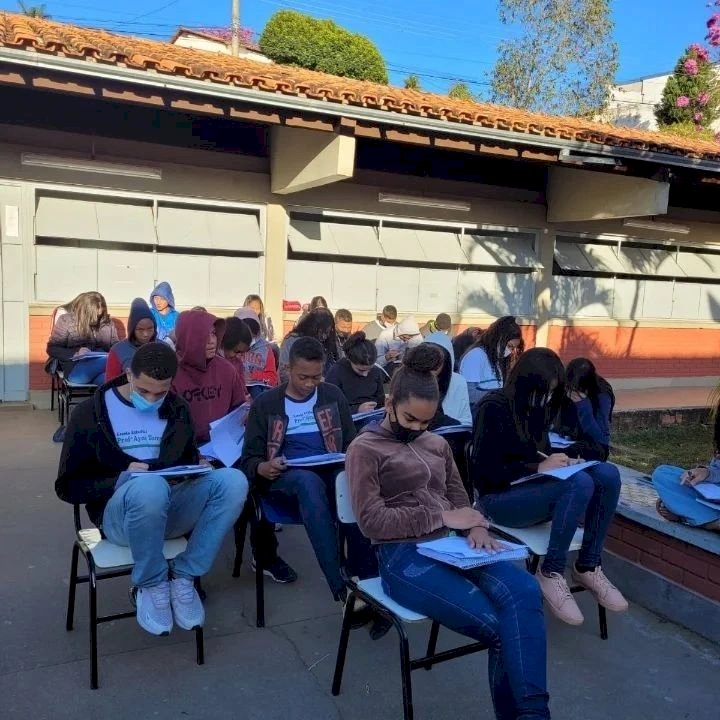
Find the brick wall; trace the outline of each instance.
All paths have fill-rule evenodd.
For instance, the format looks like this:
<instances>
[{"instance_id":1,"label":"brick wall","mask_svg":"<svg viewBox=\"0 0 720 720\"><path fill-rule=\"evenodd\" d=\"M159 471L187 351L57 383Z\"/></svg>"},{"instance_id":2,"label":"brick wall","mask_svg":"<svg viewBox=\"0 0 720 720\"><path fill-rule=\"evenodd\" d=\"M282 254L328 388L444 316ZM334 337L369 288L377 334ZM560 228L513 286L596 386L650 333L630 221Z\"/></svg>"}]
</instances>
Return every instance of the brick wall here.
<instances>
[{"instance_id":1,"label":"brick wall","mask_svg":"<svg viewBox=\"0 0 720 720\"><path fill-rule=\"evenodd\" d=\"M579 356L589 357L596 363L600 372L607 377L699 377L720 375L720 329L678 328L583 327L569 327L551 326L547 345L557 352L565 362Z\"/></svg>"},{"instance_id":2,"label":"brick wall","mask_svg":"<svg viewBox=\"0 0 720 720\"><path fill-rule=\"evenodd\" d=\"M674 538L664 535L644 526L616 515L610 529L606 544L606 549L629 561L641 566L704 597L720 603L720 556L716 555Z\"/></svg>"}]
</instances>

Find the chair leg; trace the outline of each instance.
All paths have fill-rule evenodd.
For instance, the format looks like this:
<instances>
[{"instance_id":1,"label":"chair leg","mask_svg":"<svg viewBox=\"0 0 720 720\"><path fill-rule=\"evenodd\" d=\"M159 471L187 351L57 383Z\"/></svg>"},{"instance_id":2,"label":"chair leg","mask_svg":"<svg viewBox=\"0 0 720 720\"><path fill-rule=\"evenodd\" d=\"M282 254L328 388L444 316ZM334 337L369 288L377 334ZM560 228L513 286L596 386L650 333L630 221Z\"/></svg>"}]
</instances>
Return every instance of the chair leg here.
<instances>
[{"instance_id":1,"label":"chair leg","mask_svg":"<svg viewBox=\"0 0 720 720\"><path fill-rule=\"evenodd\" d=\"M66 630L69 631L73 630L74 618L75 601L77 582L79 551L78 543L74 543L73 545L70 576L69 581L68 600L66 622Z\"/></svg>"},{"instance_id":2,"label":"chair leg","mask_svg":"<svg viewBox=\"0 0 720 720\"><path fill-rule=\"evenodd\" d=\"M204 633L202 627L195 628L196 644L196 661L197 665L203 665L205 661L204 654Z\"/></svg>"},{"instance_id":3,"label":"chair leg","mask_svg":"<svg viewBox=\"0 0 720 720\"><path fill-rule=\"evenodd\" d=\"M601 639L605 640L609 639L608 638L607 612L605 607L599 604L598 605L598 610L600 633Z\"/></svg>"},{"instance_id":4,"label":"chair leg","mask_svg":"<svg viewBox=\"0 0 720 720\"><path fill-rule=\"evenodd\" d=\"M91 689L98 689L98 644L97 631L98 627L97 614L97 581L94 563L91 558L88 558L89 592L90 647L91 657Z\"/></svg>"},{"instance_id":5,"label":"chair leg","mask_svg":"<svg viewBox=\"0 0 720 720\"><path fill-rule=\"evenodd\" d=\"M394 623L398 631L400 648L401 679L402 685L404 716L404 720L413 720L414 714L412 692L411 669L409 650L409 644L407 636L401 622L394 618Z\"/></svg>"},{"instance_id":6,"label":"chair leg","mask_svg":"<svg viewBox=\"0 0 720 720\"><path fill-rule=\"evenodd\" d=\"M426 656L431 657L435 656L436 649L440 626L437 621L433 621L430 632ZM430 671L432 668L432 663L428 662L425 666L426 671Z\"/></svg>"},{"instance_id":7,"label":"chair leg","mask_svg":"<svg viewBox=\"0 0 720 720\"><path fill-rule=\"evenodd\" d=\"M534 575L536 574L538 569L541 557L538 555L532 554L525 563L529 572Z\"/></svg>"},{"instance_id":8,"label":"chair leg","mask_svg":"<svg viewBox=\"0 0 720 720\"><path fill-rule=\"evenodd\" d=\"M51 411L54 411L55 407L56 380L55 375L51 375Z\"/></svg>"},{"instance_id":9,"label":"chair leg","mask_svg":"<svg viewBox=\"0 0 720 720\"><path fill-rule=\"evenodd\" d=\"M243 512L233 526L235 549L235 554L232 575L235 579L240 576L240 571L242 563L245 539L247 531L248 522Z\"/></svg>"},{"instance_id":10,"label":"chair leg","mask_svg":"<svg viewBox=\"0 0 720 720\"><path fill-rule=\"evenodd\" d=\"M336 662L331 691L333 696L338 696L340 692L346 657L352 618L352 609L355 603L355 593L351 592L346 602L343 618Z\"/></svg>"},{"instance_id":11,"label":"chair leg","mask_svg":"<svg viewBox=\"0 0 720 720\"><path fill-rule=\"evenodd\" d=\"M264 579L262 561L260 557L255 558L256 562L255 580L256 584L256 625L259 629L265 627L265 604Z\"/></svg>"}]
</instances>

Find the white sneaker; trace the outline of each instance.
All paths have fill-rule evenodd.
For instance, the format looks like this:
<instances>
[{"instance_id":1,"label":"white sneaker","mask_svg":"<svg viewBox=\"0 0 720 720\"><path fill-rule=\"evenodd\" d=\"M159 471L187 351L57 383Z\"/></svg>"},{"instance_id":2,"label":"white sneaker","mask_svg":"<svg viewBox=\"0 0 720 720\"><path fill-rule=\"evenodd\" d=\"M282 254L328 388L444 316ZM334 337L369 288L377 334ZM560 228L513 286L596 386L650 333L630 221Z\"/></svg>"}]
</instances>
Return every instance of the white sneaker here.
<instances>
[{"instance_id":1,"label":"white sneaker","mask_svg":"<svg viewBox=\"0 0 720 720\"><path fill-rule=\"evenodd\" d=\"M159 636L164 636L169 634L173 626L173 617L170 605L170 584L167 580L154 586L141 588L137 588L136 597L136 616L138 624L148 633Z\"/></svg>"},{"instance_id":2,"label":"white sneaker","mask_svg":"<svg viewBox=\"0 0 720 720\"><path fill-rule=\"evenodd\" d=\"M170 600L175 621L180 628L190 630L203 626L205 617L204 607L191 579L181 577L172 579L170 583Z\"/></svg>"}]
</instances>

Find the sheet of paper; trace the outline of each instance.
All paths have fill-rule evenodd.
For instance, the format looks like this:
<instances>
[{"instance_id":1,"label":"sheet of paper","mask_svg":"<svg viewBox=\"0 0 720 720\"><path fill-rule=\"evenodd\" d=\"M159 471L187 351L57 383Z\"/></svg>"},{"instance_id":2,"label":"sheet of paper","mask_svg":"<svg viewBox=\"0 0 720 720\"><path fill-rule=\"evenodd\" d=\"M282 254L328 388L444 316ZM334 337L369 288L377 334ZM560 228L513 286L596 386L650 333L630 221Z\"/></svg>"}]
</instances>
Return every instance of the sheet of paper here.
<instances>
[{"instance_id":1,"label":"sheet of paper","mask_svg":"<svg viewBox=\"0 0 720 720\"><path fill-rule=\"evenodd\" d=\"M309 467L343 463L345 460L345 453L328 453L320 455L308 456L303 458L287 459L287 467Z\"/></svg>"},{"instance_id":2,"label":"sheet of paper","mask_svg":"<svg viewBox=\"0 0 720 720\"><path fill-rule=\"evenodd\" d=\"M557 433L553 432L549 432L549 439L550 443L553 448L566 448L576 443L573 440L565 438Z\"/></svg>"},{"instance_id":3,"label":"sheet of paper","mask_svg":"<svg viewBox=\"0 0 720 720\"><path fill-rule=\"evenodd\" d=\"M352 415L353 421L375 418L382 419L384 415L384 409L375 409L375 410L363 412L359 412Z\"/></svg>"},{"instance_id":4,"label":"sheet of paper","mask_svg":"<svg viewBox=\"0 0 720 720\"><path fill-rule=\"evenodd\" d=\"M720 485L707 482L703 482L694 486L695 490L706 500L711 500L720 501Z\"/></svg>"},{"instance_id":5,"label":"sheet of paper","mask_svg":"<svg viewBox=\"0 0 720 720\"><path fill-rule=\"evenodd\" d=\"M560 479L568 479L577 473L598 464L598 461L588 461L584 462L555 469L556 470L545 471L540 474L544 476L551 476Z\"/></svg>"},{"instance_id":6,"label":"sheet of paper","mask_svg":"<svg viewBox=\"0 0 720 720\"><path fill-rule=\"evenodd\" d=\"M210 439L215 457L227 467L232 467L241 456L244 442L245 422L249 408L249 404L244 404L218 420L210 424Z\"/></svg>"},{"instance_id":7,"label":"sheet of paper","mask_svg":"<svg viewBox=\"0 0 720 720\"><path fill-rule=\"evenodd\" d=\"M198 448L199 452L201 456L214 459L219 460L211 440Z\"/></svg>"},{"instance_id":8,"label":"sheet of paper","mask_svg":"<svg viewBox=\"0 0 720 720\"><path fill-rule=\"evenodd\" d=\"M713 509L720 512L720 506L719 502L713 502L699 498L695 498L697 502L705 506Z\"/></svg>"}]
</instances>

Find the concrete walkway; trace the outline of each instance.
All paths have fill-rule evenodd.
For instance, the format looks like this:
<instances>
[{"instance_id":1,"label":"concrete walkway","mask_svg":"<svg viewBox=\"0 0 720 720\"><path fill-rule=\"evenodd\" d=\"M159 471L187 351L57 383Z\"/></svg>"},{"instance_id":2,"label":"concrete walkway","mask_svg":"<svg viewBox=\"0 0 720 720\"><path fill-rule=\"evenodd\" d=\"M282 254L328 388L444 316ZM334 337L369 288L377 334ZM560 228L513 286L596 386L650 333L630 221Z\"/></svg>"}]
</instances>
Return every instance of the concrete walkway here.
<instances>
[{"instance_id":1,"label":"concrete walkway","mask_svg":"<svg viewBox=\"0 0 720 720\"><path fill-rule=\"evenodd\" d=\"M717 390L714 386L702 386L700 387L675 387L653 388L638 390L631 390L619 389L615 390L616 396L615 411L667 409L707 407L712 401L711 395Z\"/></svg>"},{"instance_id":2,"label":"concrete walkway","mask_svg":"<svg viewBox=\"0 0 720 720\"><path fill-rule=\"evenodd\" d=\"M204 584L208 593L205 667L195 666L193 636L178 630L168 638L154 638L142 632L132 620L119 621L100 628L100 690L89 690L85 592L80 587L75 632L65 633L64 618L72 536L72 509L55 498L53 486L59 449L49 441L56 424L50 412L0 412L0 482L2 486L2 541L0 547L2 627L0 665L0 717L58 720L96 717L105 720L165 719L322 720L397 720L402 717L397 648L392 634L374 644L363 629L352 634L343 692L337 699L329 691L340 622L339 609L331 600L301 528L287 528L280 534L281 552L300 572L300 581L291 587L268 584L268 629L254 628L253 579L246 568L238 581L230 577L232 547L229 541ZM554 718L638 720L657 717L672 720L718 720L717 682L720 675L720 649L640 608L610 619L610 640L599 640L593 602L582 596L578 599L588 619L583 627L573 629L549 619L549 678ZM413 674L416 720L439 720L452 717L485 720L493 718L486 677L486 657L484 653ZM100 584L101 611L127 608L125 578ZM411 639L421 651L426 638L427 625L411 627ZM453 639L447 631L441 633L441 646L446 647Z\"/></svg>"}]
</instances>

